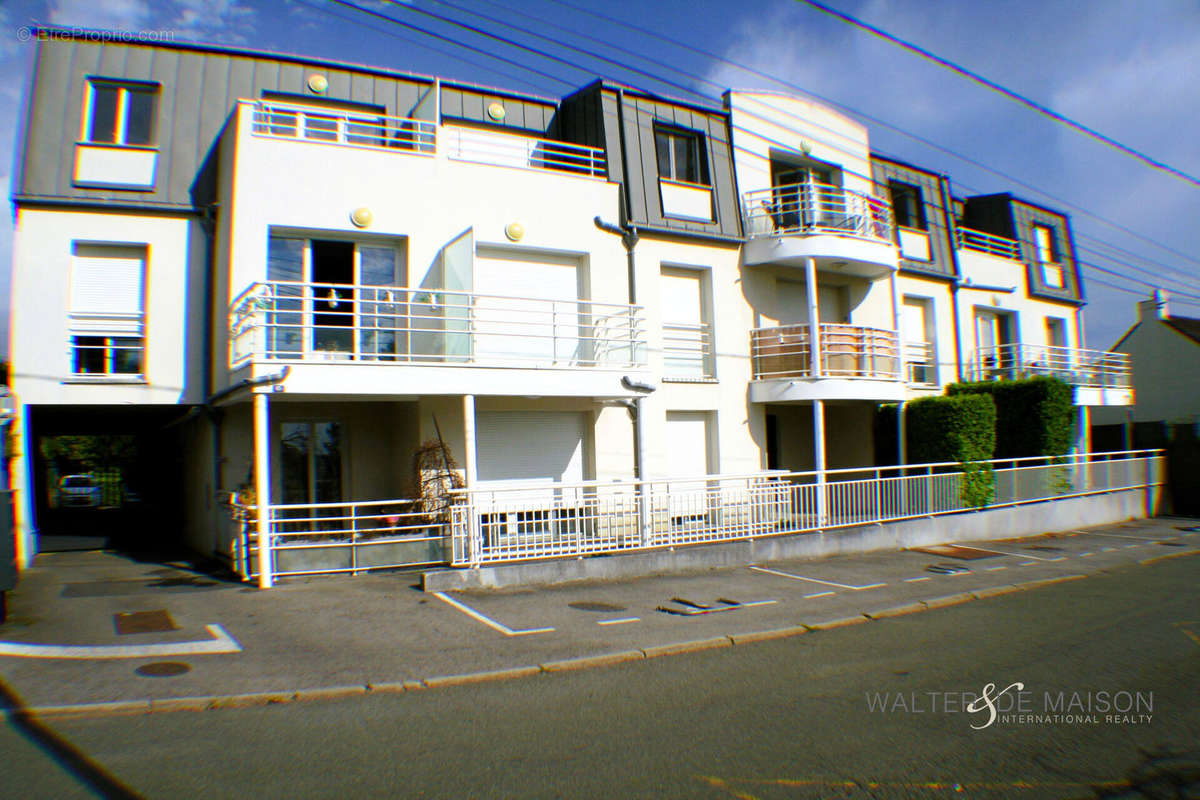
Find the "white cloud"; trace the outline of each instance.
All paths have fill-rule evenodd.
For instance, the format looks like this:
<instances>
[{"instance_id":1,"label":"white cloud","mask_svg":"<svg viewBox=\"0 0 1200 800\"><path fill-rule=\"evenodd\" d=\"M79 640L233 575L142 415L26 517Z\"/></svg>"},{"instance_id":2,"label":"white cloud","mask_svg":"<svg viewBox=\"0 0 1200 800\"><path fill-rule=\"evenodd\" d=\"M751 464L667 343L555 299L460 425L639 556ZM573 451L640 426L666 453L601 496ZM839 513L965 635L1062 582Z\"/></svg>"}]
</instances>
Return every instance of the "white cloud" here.
<instances>
[{"instance_id":1,"label":"white cloud","mask_svg":"<svg viewBox=\"0 0 1200 800\"><path fill-rule=\"evenodd\" d=\"M215 39L228 42L245 42L253 31L256 14L254 9L236 0L173 0L174 16L163 21L164 27L174 30L177 36L186 39Z\"/></svg>"},{"instance_id":2,"label":"white cloud","mask_svg":"<svg viewBox=\"0 0 1200 800\"><path fill-rule=\"evenodd\" d=\"M56 25L127 30L137 30L145 28L152 18L152 13L149 3L145 0L58 0L50 10L49 21Z\"/></svg>"}]
</instances>

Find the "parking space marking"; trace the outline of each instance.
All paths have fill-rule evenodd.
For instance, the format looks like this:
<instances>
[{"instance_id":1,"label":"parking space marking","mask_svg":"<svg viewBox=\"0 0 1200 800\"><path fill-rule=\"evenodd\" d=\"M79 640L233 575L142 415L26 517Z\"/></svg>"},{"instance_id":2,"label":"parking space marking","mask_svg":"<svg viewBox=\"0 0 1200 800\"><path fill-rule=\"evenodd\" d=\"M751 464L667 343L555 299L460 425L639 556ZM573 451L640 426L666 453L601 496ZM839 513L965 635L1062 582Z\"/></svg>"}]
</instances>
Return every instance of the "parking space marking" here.
<instances>
[{"instance_id":1,"label":"parking space marking","mask_svg":"<svg viewBox=\"0 0 1200 800\"><path fill-rule=\"evenodd\" d=\"M1063 560L1064 557L1052 558L1045 558L1032 555L1025 553L1015 553L985 548L975 544L971 544L972 548L987 552L1021 558L1032 559L1036 561L1054 561Z\"/></svg>"},{"instance_id":2,"label":"parking space marking","mask_svg":"<svg viewBox=\"0 0 1200 800\"><path fill-rule=\"evenodd\" d=\"M1081 557L1090 557L1094 555L1094 553L1092 552L1086 552L1078 554Z\"/></svg>"},{"instance_id":3,"label":"parking space marking","mask_svg":"<svg viewBox=\"0 0 1200 800\"><path fill-rule=\"evenodd\" d=\"M1150 538L1126 535L1106 533L1093 531L1077 531L1089 535L1104 536L1106 537L1128 539L1144 542L1151 542L1160 540L1164 538L1176 538L1174 537L1154 537Z\"/></svg>"},{"instance_id":4,"label":"parking space marking","mask_svg":"<svg viewBox=\"0 0 1200 800\"><path fill-rule=\"evenodd\" d=\"M1019 564L1019 566L1027 566L1036 565L1038 561L1027 561Z\"/></svg>"},{"instance_id":5,"label":"parking space marking","mask_svg":"<svg viewBox=\"0 0 1200 800\"><path fill-rule=\"evenodd\" d=\"M997 566L985 568L985 571L1001 571L1007 569L1007 566Z\"/></svg>"},{"instance_id":6,"label":"parking space marking","mask_svg":"<svg viewBox=\"0 0 1200 800\"><path fill-rule=\"evenodd\" d=\"M886 586L886 583L877 583L859 586L844 584L835 582L812 578L757 566L751 565L750 569L765 573L798 580L806 581L835 587L855 591L881 587Z\"/></svg>"},{"instance_id":7,"label":"parking space marking","mask_svg":"<svg viewBox=\"0 0 1200 800\"><path fill-rule=\"evenodd\" d=\"M213 639L199 641L133 645L68 646L10 642L0 642L0 656L35 658L80 659L157 658L174 656L239 653L244 649L219 623L204 626Z\"/></svg>"},{"instance_id":8,"label":"parking space marking","mask_svg":"<svg viewBox=\"0 0 1200 800\"><path fill-rule=\"evenodd\" d=\"M1130 544L1128 545L1124 545L1125 549L1126 549L1136 548L1144 545L1139 544Z\"/></svg>"},{"instance_id":9,"label":"parking space marking","mask_svg":"<svg viewBox=\"0 0 1200 800\"><path fill-rule=\"evenodd\" d=\"M1104 547L1103 549L1102 547L1102 552L1111 552L1115 550L1117 548L1109 547Z\"/></svg>"},{"instance_id":10,"label":"parking space marking","mask_svg":"<svg viewBox=\"0 0 1200 800\"><path fill-rule=\"evenodd\" d=\"M836 592L830 591L826 591L805 595L804 594L804 599L813 599L822 597L831 596L836 594Z\"/></svg>"},{"instance_id":11,"label":"parking space marking","mask_svg":"<svg viewBox=\"0 0 1200 800\"><path fill-rule=\"evenodd\" d=\"M596 621L596 624L603 626L612 625L632 623L640 621L641 617L628 617L624 618L601 620Z\"/></svg>"},{"instance_id":12,"label":"parking space marking","mask_svg":"<svg viewBox=\"0 0 1200 800\"><path fill-rule=\"evenodd\" d=\"M931 580L932 578L928 576L917 577L904 579L904 582L918 582Z\"/></svg>"},{"instance_id":13,"label":"parking space marking","mask_svg":"<svg viewBox=\"0 0 1200 800\"><path fill-rule=\"evenodd\" d=\"M556 631L554 627L547 627L531 629L517 630L512 629L486 616L464 604L450 597L443 592L432 592L435 596L472 618L507 636L515 636L545 633Z\"/></svg>"}]
</instances>

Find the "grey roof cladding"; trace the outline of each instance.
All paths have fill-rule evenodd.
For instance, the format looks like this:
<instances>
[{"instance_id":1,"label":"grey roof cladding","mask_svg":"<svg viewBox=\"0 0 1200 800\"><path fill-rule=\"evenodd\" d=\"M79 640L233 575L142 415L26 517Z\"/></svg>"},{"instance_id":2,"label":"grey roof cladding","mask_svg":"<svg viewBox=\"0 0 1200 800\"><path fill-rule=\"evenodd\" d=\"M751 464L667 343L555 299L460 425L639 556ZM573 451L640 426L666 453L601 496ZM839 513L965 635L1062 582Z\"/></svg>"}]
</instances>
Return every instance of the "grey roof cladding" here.
<instances>
[{"instance_id":1,"label":"grey roof cladding","mask_svg":"<svg viewBox=\"0 0 1200 800\"><path fill-rule=\"evenodd\" d=\"M879 195L887 197L889 182L894 180L918 187L921 192L930 243L930 261L924 261L900 257L900 269L905 272L949 279L956 277L956 267L953 248L953 216L945 207L949 193L946 179L941 175L909 164L873 154L871 158L872 179Z\"/></svg>"}]
</instances>

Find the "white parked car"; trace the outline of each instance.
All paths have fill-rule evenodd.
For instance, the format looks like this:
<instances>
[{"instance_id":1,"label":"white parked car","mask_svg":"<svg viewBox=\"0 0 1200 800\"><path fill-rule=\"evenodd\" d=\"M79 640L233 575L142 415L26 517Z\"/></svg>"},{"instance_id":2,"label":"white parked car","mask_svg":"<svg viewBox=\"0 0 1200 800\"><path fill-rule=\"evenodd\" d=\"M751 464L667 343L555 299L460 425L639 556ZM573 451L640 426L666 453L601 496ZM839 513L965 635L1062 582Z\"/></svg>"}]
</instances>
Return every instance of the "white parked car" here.
<instances>
[{"instance_id":1,"label":"white parked car","mask_svg":"<svg viewBox=\"0 0 1200 800\"><path fill-rule=\"evenodd\" d=\"M66 475L60 480L59 493L60 507L67 508L96 508L101 505L102 497L102 490L90 474Z\"/></svg>"}]
</instances>

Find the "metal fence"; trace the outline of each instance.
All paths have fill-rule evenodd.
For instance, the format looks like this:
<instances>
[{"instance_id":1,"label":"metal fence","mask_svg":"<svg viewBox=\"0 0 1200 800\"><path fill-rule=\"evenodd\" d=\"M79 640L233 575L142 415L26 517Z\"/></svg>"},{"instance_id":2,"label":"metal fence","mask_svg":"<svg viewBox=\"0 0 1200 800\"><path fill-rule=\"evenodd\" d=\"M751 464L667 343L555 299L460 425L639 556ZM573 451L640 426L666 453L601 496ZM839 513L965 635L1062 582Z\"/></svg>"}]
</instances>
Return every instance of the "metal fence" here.
<instances>
[{"instance_id":1,"label":"metal fence","mask_svg":"<svg viewBox=\"0 0 1200 800\"><path fill-rule=\"evenodd\" d=\"M978 350L970 370L971 377L976 380L1014 379L1029 375L1042 375L1056 377L1073 386L1096 388L1131 388L1131 357L1124 353L1034 344L1010 343Z\"/></svg>"},{"instance_id":2,"label":"metal fence","mask_svg":"<svg viewBox=\"0 0 1200 800\"><path fill-rule=\"evenodd\" d=\"M819 323L821 371L823 376L841 378L863 378L879 380L900 380L899 339L895 331L842 324ZM751 351L754 380L813 376L809 344L810 326L806 323L751 330Z\"/></svg>"},{"instance_id":3,"label":"metal fence","mask_svg":"<svg viewBox=\"0 0 1200 800\"><path fill-rule=\"evenodd\" d=\"M847 235L893 244L893 222L891 206L887 201L867 194L831 185L815 183L776 186L771 188L751 191L744 194L745 226L749 237L780 235L811 235L822 234Z\"/></svg>"},{"instance_id":4,"label":"metal fence","mask_svg":"<svg viewBox=\"0 0 1200 800\"><path fill-rule=\"evenodd\" d=\"M549 170L599 178L606 177L606 163L604 149L579 144L485 130L448 126L442 129L445 150L450 159L526 169Z\"/></svg>"},{"instance_id":5,"label":"metal fence","mask_svg":"<svg viewBox=\"0 0 1200 800\"><path fill-rule=\"evenodd\" d=\"M1021 260L1021 249L1019 241L973 229L958 227L956 231L957 246L961 249L968 249L1012 260Z\"/></svg>"},{"instance_id":6,"label":"metal fence","mask_svg":"<svg viewBox=\"0 0 1200 800\"><path fill-rule=\"evenodd\" d=\"M270 547L267 561L272 575L277 577L316 574L365 572L374 569L443 564L448 561L446 528L441 515L423 510L420 501L395 499L368 502L308 504L273 504L269 506ZM261 563L256 528L258 508L253 505L233 503L233 515L239 527L233 545L232 561L235 571L245 579L258 578Z\"/></svg>"},{"instance_id":7,"label":"metal fence","mask_svg":"<svg viewBox=\"0 0 1200 800\"><path fill-rule=\"evenodd\" d=\"M451 511L451 563L458 567L527 559L590 555L817 531L974 510L969 497L982 491L990 508L1147 487L1161 483L1163 471L1162 451L1124 451L1108 453L981 462L969 476L953 463L817 472L772 472L736 476L712 475L672 480L598 482L458 490Z\"/></svg>"}]
</instances>

